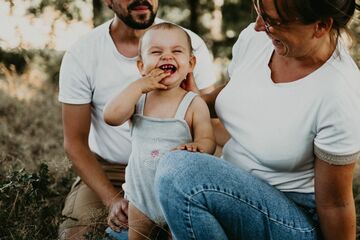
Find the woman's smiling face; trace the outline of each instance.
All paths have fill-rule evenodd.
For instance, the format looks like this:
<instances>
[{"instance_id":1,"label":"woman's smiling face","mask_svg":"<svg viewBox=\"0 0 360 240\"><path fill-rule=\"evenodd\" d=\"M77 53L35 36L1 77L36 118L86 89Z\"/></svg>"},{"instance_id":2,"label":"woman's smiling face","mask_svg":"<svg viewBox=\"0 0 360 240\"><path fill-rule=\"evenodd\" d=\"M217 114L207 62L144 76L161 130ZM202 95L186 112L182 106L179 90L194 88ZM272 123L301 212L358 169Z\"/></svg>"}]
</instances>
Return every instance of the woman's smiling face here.
<instances>
[{"instance_id":1,"label":"woman's smiling face","mask_svg":"<svg viewBox=\"0 0 360 240\"><path fill-rule=\"evenodd\" d=\"M316 43L313 41L317 39L314 36L315 24L303 24L296 20L285 23L281 21L273 0L258 0L254 0L254 7L258 15L256 20L255 29L257 31L265 31L269 37L272 41L275 50L277 54L284 56L291 57L303 57L313 49ZM269 23L269 19L271 19L271 23ZM270 24L272 23L277 23L275 24Z\"/></svg>"}]
</instances>

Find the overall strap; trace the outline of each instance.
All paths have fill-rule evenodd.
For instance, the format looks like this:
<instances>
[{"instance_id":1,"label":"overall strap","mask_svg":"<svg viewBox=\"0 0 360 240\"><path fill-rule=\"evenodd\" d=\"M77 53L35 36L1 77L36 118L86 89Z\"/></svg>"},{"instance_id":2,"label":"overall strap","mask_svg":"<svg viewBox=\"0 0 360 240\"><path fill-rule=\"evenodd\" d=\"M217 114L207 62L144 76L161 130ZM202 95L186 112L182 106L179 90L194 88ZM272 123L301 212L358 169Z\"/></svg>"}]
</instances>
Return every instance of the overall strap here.
<instances>
[{"instance_id":1,"label":"overall strap","mask_svg":"<svg viewBox=\"0 0 360 240\"><path fill-rule=\"evenodd\" d=\"M145 102L147 94L143 94L140 98L137 104L136 105L135 114L143 115L144 111Z\"/></svg>"},{"instance_id":2,"label":"overall strap","mask_svg":"<svg viewBox=\"0 0 360 240\"><path fill-rule=\"evenodd\" d=\"M186 93L179 106L175 115L175 118L178 119L184 119L188 108L192 101L197 95L196 93L190 91Z\"/></svg>"}]
</instances>

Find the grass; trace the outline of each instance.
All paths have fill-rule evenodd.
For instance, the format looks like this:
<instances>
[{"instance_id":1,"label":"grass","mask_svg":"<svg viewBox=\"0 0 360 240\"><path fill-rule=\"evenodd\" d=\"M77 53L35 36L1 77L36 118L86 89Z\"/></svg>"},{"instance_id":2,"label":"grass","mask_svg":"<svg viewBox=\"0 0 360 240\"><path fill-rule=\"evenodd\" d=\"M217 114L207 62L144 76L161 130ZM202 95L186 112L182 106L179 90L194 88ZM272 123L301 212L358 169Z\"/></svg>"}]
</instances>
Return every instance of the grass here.
<instances>
[{"instance_id":1,"label":"grass","mask_svg":"<svg viewBox=\"0 0 360 240\"><path fill-rule=\"evenodd\" d=\"M70 169L70 165L64 154L62 147L62 132L60 112L60 108L53 91L46 91L38 90L35 98L28 100L21 100L9 94L10 90L0 89L0 96L0 203L0 239L56 239L58 223L61 219L61 205L73 179L73 174Z\"/></svg>"}]
</instances>

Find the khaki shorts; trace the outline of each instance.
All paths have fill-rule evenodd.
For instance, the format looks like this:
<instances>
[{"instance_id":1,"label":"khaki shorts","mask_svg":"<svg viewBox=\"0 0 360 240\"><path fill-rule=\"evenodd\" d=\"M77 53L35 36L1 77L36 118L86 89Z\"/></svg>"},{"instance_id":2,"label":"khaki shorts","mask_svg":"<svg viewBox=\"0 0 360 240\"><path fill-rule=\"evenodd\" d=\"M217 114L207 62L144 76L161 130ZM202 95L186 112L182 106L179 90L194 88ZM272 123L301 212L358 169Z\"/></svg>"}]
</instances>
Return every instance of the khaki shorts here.
<instances>
[{"instance_id":1,"label":"khaki shorts","mask_svg":"<svg viewBox=\"0 0 360 240\"><path fill-rule=\"evenodd\" d=\"M87 186L79 177L77 177L68 195L67 195L62 213L64 220L60 223L59 228L60 234L63 230L75 227L83 227L88 226L95 229L104 227L105 228L107 224L106 219L108 214L108 210L94 191ZM98 157L99 162L102 164L103 169L111 182L121 193L123 195L122 185L125 181L125 169L126 165L118 164L113 164L106 162Z\"/></svg>"}]
</instances>

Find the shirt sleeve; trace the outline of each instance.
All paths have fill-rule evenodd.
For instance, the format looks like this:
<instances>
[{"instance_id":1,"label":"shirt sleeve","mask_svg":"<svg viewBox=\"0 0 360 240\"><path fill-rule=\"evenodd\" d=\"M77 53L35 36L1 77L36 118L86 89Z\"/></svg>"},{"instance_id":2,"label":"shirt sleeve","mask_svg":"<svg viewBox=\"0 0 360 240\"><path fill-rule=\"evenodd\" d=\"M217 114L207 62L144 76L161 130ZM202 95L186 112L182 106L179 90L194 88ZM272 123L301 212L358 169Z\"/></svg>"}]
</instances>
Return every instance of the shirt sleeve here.
<instances>
[{"instance_id":1,"label":"shirt sleeve","mask_svg":"<svg viewBox=\"0 0 360 240\"><path fill-rule=\"evenodd\" d=\"M318 114L317 131L314 141L314 153L318 158L331 164L340 165L350 164L360 158L360 129L359 125L360 121L360 103L359 95L355 94L345 88L338 87L333 95L324 101Z\"/></svg>"},{"instance_id":2,"label":"shirt sleeve","mask_svg":"<svg viewBox=\"0 0 360 240\"><path fill-rule=\"evenodd\" d=\"M251 24L241 32L237 40L232 49L232 56L231 61L228 67L228 73L230 79L234 70L238 65L240 61L245 54L248 48L249 39L254 32L254 24Z\"/></svg>"},{"instance_id":3,"label":"shirt sleeve","mask_svg":"<svg viewBox=\"0 0 360 240\"><path fill-rule=\"evenodd\" d=\"M60 70L59 83L59 101L63 103L74 104L83 104L90 103L92 98L92 89L90 81L85 69L81 64L79 60L70 52L66 52L63 58Z\"/></svg>"}]
</instances>

